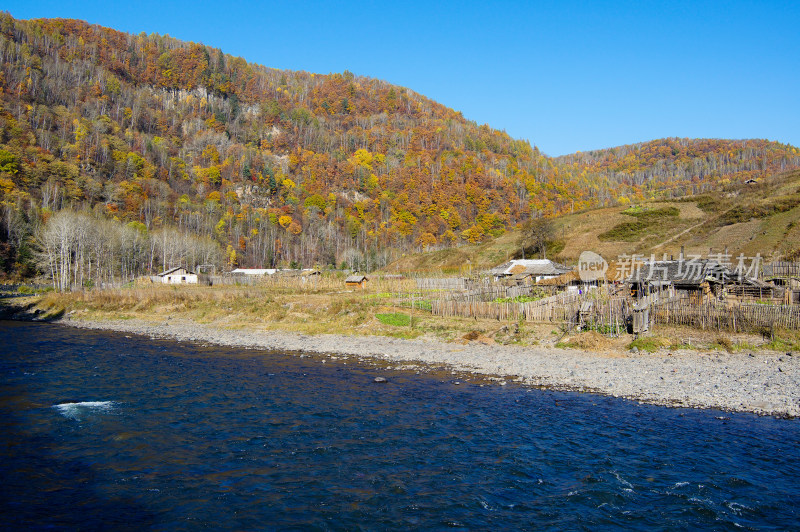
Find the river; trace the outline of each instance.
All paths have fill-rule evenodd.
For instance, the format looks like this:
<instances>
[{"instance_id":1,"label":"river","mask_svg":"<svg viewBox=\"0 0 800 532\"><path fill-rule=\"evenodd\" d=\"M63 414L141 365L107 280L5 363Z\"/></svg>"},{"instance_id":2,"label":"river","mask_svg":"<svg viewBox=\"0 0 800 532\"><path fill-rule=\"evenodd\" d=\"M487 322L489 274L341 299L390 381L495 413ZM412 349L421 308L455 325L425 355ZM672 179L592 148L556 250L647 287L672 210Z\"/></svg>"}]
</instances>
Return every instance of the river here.
<instances>
[{"instance_id":1,"label":"river","mask_svg":"<svg viewBox=\"0 0 800 532\"><path fill-rule=\"evenodd\" d=\"M672 409L590 394L569 393L460 380L445 372L392 371L341 360L185 343L36 323L0 322L0 424L0 515L7 528L312 530L433 529L639 529L644 530L797 528L800 502L800 422L707 410ZM380 374L387 383L372 382Z\"/></svg>"}]
</instances>

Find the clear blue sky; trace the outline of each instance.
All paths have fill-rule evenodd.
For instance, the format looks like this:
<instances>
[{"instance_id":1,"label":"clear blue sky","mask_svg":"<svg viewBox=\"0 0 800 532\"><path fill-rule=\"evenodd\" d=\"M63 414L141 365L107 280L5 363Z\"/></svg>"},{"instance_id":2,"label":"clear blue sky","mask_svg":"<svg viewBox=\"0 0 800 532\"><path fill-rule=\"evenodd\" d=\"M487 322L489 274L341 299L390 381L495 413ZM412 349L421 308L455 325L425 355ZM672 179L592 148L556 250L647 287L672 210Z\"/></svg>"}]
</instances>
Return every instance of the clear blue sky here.
<instances>
[{"instance_id":1,"label":"clear blue sky","mask_svg":"<svg viewBox=\"0 0 800 532\"><path fill-rule=\"evenodd\" d=\"M765 138L800 146L800 2L697 1L639 2L471 2L467 1L305 2L300 0L229 2L171 2L167 1L89 2L12 0L0 6L19 19L47 17L77 18L132 33L157 33L203 43L266 66L320 73L350 71L408 87L464 114L466 118L506 131L513 137L527 139L551 156L667 137Z\"/></svg>"}]
</instances>

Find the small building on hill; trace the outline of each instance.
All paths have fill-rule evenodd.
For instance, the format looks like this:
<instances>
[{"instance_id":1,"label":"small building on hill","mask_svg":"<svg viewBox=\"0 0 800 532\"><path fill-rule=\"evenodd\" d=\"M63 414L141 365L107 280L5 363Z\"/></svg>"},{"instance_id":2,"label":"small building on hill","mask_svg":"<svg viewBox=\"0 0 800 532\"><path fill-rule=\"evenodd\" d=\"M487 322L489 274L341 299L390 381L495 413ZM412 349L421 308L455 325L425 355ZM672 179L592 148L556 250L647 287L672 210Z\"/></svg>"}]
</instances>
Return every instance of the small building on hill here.
<instances>
[{"instance_id":1,"label":"small building on hill","mask_svg":"<svg viewBox=\"0 0 800 532\"><path fill-rule=\"evenodd\" d=\"M195 273L183 267L174 267L158 274L156 278L160 279L160 282L164 284L198 284L198 275Z\"/></svg>"},{"instance_id":2,"label":"small building on hill","mask_svg":"<svg viewBox=\"0 0 800 532\"><path fill-rule=\"evenodd\" d=\"M348 287L363 289L365 289L368 281L368 279L365 275L355 274L348 276L345 280L345 285Z\"/></svg>"}]
</instances>

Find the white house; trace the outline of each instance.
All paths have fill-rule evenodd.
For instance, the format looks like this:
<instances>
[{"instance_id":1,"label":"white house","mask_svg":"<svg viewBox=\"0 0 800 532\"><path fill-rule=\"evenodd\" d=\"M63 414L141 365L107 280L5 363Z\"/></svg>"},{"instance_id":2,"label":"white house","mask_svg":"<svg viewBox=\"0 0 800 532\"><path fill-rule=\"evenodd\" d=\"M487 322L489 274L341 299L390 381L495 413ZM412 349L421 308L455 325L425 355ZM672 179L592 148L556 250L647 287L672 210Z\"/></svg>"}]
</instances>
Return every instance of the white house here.
<instances>
[{"instance_id":1,"label":"white house","mask_svg":"<svg viewBox=\"0 0 800 532\"><path fill-rule=\"evenodd\" d=\"M198 275L194 272L192 272L182 267L175 267L159 273L157 277L160 278L162 283L167 284L198 284Z\"/></svg>"},{"instance_id":2,"label":"white house","mask_svg":"<svg viewBox=\"0 0 800 532\"><path fill-rule=\"evenodd\" d=\"M558 276L571 270L572 269L546 259L522 260L518 259L509 261L490 270L490 272L496 280L507 277L524 278L529 278L536 283L541 280Z\"/></svg>"}]
</instances>

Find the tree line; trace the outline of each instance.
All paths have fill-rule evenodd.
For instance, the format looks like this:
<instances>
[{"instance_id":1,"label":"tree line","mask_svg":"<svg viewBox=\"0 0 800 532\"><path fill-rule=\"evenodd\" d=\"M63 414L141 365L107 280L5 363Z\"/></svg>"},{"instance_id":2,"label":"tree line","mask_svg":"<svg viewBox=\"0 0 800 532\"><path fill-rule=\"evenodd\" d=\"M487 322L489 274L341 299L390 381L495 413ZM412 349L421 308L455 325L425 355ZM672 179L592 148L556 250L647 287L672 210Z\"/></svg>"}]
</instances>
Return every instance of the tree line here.
<instances>
[{"instance_id":1,"label":"tree line","mask_svg":"<svg viewBox=\"0 0 800 532\"><path fill-rule=\"evenodd\" d=\"M78 287L91 287L97 285L116 285L133 281L139 276L166 269L171 266L186 265L192 268L206 265L216 269L221 265L223 254L218 243L208 238L199 237L171 228L166 228L150 233L143 224L135 222L124 223L86 213L62 210L50 216L35 237L37 251L35 255L38 266L52 279L54 289L63 291Z\"/></svg>"}]
</instances>

